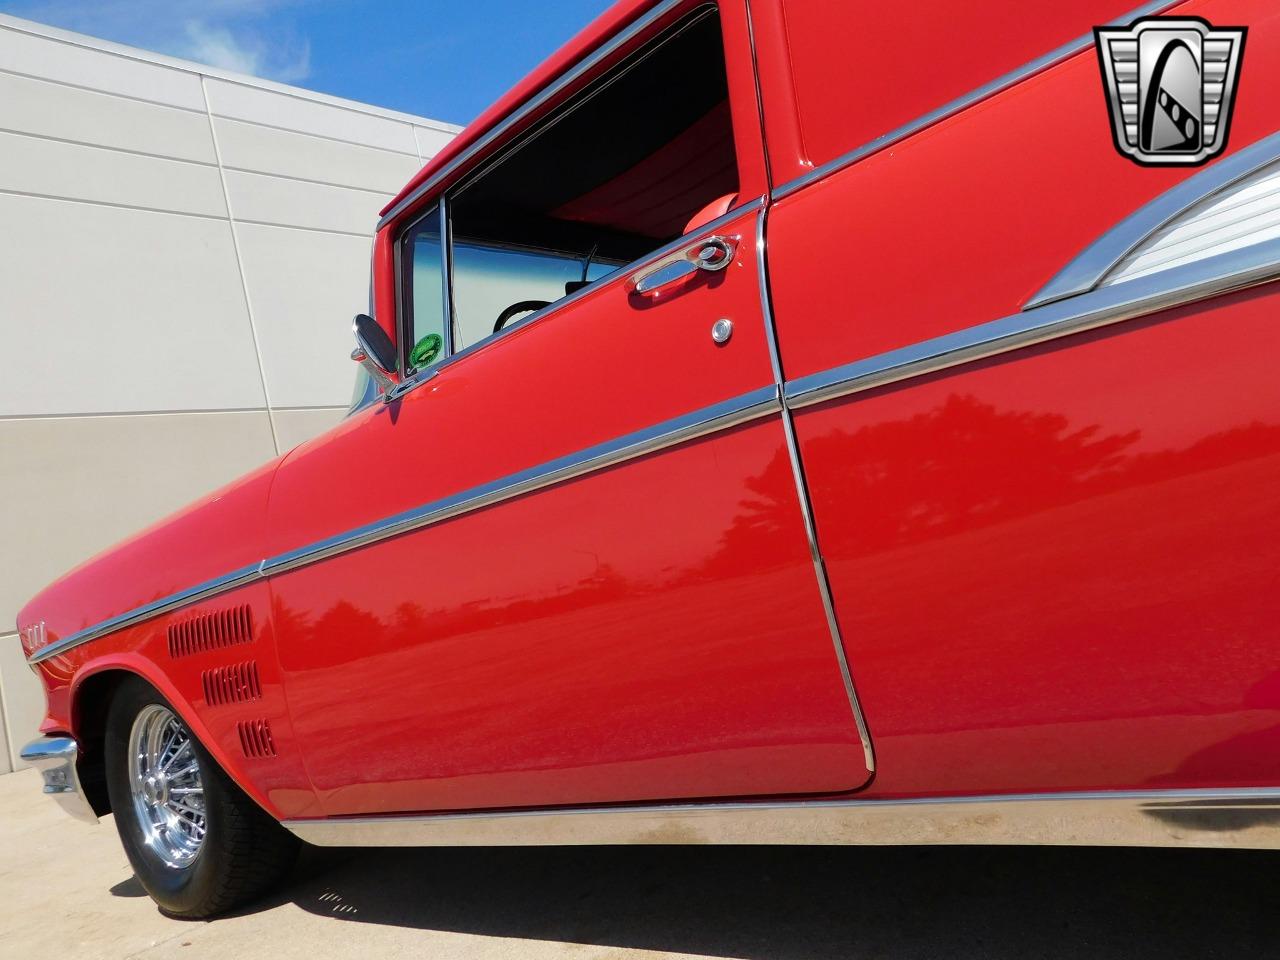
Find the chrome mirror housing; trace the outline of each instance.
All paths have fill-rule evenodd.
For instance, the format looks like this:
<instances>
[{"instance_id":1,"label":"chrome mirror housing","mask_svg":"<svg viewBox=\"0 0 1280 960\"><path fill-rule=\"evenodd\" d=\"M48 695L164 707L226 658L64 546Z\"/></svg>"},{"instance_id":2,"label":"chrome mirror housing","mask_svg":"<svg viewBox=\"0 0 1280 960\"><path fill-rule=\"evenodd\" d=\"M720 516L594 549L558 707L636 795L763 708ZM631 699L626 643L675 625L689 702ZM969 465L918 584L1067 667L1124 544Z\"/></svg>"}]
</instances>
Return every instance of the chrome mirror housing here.
<instances>
[{"instance_id":1,"label":"chrome mirror housing","mask_svg":"<svg viewBox=\"0 0 1280 960\"><path fill-rule=\"evenodd\" d=\"M393 378L396 368L396 353L394 344L386 333L373 318L365 314L356 314L352 327L356 342L356 348L352 351L351 358L361 364L384 392L394 384Z\"/></svg>"}]
</instances>

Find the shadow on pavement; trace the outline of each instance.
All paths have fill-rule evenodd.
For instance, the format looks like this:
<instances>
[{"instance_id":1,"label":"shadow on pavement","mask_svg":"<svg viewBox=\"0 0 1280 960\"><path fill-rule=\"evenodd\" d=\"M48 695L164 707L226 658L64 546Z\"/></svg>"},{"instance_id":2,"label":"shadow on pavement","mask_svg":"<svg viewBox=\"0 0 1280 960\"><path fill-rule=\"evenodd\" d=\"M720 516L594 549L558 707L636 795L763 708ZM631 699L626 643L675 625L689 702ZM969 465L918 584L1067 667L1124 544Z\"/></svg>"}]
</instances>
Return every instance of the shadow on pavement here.
<instances>
[{"instance_id":1,"label":"shadow on pavement","mask_svg":"<svg viewBox=\"0 0 1280 960\"><path fill-rule=\"evenodd\" d=\"M139 898L147 896L147 892L136 876L131 876L126 880L122 881L112 886L109 891L112 896L124 898Z\"/></svg>"},{"instance_id":2,"label":"shadow on pavement","mask_svg":"<svg viewBox=\"0 0 1280 960\"><path fill-rule=\"evenodd\" d=\"M277 900L341 921L506 937L766 960L851 957L1098 958L1243 957L1269 955L1280 941L1280 856L1270 852L1048 848L664 847L569 848L304 850L290 887Z\"/></svg>"}]
</instances>

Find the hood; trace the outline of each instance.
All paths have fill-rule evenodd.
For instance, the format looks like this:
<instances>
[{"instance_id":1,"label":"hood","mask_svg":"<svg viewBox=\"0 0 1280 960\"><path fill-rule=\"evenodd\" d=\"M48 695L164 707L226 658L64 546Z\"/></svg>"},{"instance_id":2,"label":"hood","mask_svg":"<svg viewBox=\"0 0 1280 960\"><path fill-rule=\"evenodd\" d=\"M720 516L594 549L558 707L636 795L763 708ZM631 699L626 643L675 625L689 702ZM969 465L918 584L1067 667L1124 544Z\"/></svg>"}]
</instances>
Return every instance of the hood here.
<instances>
[{"instance_id":1,"label":"hood","mask_svg":"<svg viewBox=\"0 0 1280 960\"><path fill-rule=\"evenodd\" d=\"M36 646L43 647L154 602L260 562L263 556L267 502L271 482L281 460L276 459L197 501L83 563L37 594L19 613L17 624L26 656L30 657Z\"/></svg>"}]
</instances>

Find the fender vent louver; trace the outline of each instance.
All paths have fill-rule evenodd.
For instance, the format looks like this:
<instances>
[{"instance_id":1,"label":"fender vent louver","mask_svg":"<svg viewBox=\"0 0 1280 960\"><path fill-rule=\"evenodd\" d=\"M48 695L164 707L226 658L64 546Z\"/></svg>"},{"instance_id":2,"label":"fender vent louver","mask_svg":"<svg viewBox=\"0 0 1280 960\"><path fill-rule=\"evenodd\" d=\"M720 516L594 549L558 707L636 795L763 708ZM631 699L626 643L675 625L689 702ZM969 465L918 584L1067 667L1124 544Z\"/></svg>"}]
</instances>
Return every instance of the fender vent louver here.
<instances>
[{"instance_id":1,"label":"fender vent louver","mask_svg":"<svg viewBox=\"0 0 1280 960\"><path fill-rule=\"evenodd\" d=\"M252 660L240 663L228 665L203 671L201 678L205 701L210 706L217 706L260 699L262 695L257 663Z\"/></svg>"},{"instance_id":2,"label":"fender vent louver","mask_svg":"<svg viewBox=\"0 0 1280 960\"><path fill-rule=\"evenodd\" d=\"M277 753L270 727L269 721L262 719L257 720L237 722L237 731L245 758L262 759L275 757Z\"/></svg>"},{"instance_id":3,"label":"fender vent louver","mask_svg":"<svg viewBox=\"0 0 1280 960\"><path fill-rule=\"evenodd\" d=\"M201 615L170 625L167 632L169 653L172 659L238 644L250 642L253 637L251 612L248 604L237 607Z\"/></svg>"}]
</instances>

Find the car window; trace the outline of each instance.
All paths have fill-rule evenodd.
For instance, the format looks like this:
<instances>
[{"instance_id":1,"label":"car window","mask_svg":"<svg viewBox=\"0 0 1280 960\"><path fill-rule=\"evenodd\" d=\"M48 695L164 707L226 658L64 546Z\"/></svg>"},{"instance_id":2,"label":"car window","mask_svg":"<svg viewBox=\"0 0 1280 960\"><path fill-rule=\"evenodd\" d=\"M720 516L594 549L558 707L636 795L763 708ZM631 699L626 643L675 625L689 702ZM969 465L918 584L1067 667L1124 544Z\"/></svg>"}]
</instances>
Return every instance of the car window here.
<instances>
[{"instance_id":1,"label":"car window","mask_svg":"<svg viewBox=\"0 0 1280 960\"><path fill-rule=\"evenodd\" d=\"M493 162L460 181L443 199L444 218L433 212L419 219L406 237L400 273L410 288L403 298L415 317L410 330L411 351L421 360L423 338L448 334L444 354L474 346L525 315L562 299L727 212L738 201L738 169L719 16L714 7L702 7L600 79ZM440 313L439 219L448 223L450 293ZM637 114L637 104L662 104L661 108Z\"/></svg>"},{"instance_id":2,"label":"car window","mask_svg":"<svg viewBox=\"0 0 1280 960\"><path fill-rule=\"evenodd\" d=\"M439 208L435 207L425 215L417 220L404 235L400 253L402 274L406 280L403 301L406 315L403 364L406 371L427 367L448 354L449 350L445 296Z\"/></svg>"}]
</instances>

